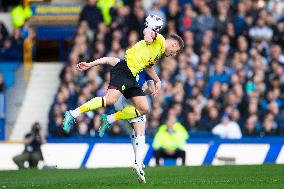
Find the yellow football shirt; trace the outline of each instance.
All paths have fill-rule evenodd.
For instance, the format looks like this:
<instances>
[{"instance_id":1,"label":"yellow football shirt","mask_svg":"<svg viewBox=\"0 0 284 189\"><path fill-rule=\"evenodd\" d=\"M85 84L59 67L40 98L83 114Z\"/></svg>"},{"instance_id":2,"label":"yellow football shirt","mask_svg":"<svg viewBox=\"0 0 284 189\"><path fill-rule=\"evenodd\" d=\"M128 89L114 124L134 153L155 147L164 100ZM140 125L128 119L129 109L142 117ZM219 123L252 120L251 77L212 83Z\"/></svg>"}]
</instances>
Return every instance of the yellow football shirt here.
<instances>
[{"instance_id":1,"label":"yellow football shirt","mask_svg":"<svg viewBox=\"0 0 284 189\"><path fill-rule=\"evenodd\" d=\"M157 60L161 58L165 51L165 38L160 34L159 33L153 43L149 45L148 46L144 40L142 40L138 42L131 48L126 51L125 59L127 63L127 65L130 70L135 77L140 71L149 66L151 66L155 64Z\"/></svg>"}]
</instances>

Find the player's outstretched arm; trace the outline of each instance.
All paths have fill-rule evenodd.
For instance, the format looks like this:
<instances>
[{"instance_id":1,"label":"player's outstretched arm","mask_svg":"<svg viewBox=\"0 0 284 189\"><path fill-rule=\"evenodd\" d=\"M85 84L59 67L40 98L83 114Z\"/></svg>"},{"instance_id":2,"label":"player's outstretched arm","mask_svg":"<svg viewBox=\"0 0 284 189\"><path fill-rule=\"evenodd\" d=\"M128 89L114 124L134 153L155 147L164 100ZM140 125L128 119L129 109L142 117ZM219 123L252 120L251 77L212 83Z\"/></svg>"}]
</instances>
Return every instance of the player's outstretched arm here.
<instances>
[{"instance_id":1,"label":"player's outstretched arm","mask_svg":"<svg viewBox=\"0 0 284 189\"><path fill-rule=\"evenodd\" d=\"M152 78L155 84L155 90L153 94L154 96L157 95L161 88L161 82L153 67L148 67L147 66L146 71L149 76L150 77Z\"/></svg>"},{"instance_id":2,"label":"player's outstretched arm","mask_svg":"<svg viewBox=\"0 0 284 189\"><path fill-rule=\"evenodd\" d=\"M77 69L80 71L84 71L94 66L103 65L103 64L107 64L111 66L114 66L121 60L115 57L102 57L104 58L97 59L93 61L88 63L89 62L81 62L77 64Z\"/></svg>"},{"instance_id":3,"label":"player's outstretched arm","mask_svg":"<svg viewBox=\"0 0 284 189\"><path fill-rule=\"evenodd\" d=\"M147 45L149 45L154 41L155 35L156 35L154 31L148 28L145 28L143 31L144 37L144 41L145 41Z\"/></svg>"}]
</instances>

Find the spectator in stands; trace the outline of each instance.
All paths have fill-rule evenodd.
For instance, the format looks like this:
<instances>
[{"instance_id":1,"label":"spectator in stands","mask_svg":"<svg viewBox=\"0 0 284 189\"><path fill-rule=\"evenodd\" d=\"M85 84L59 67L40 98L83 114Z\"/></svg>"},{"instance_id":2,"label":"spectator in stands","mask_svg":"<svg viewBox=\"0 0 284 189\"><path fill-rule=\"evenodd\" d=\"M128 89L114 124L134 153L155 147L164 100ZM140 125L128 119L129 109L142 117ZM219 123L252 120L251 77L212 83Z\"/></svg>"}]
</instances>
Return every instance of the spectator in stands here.
<instances>
[{"instance_id":1,"label":"spectator in stands","mask_svg":"<svg viewBox=\"0 0 284 189\"><path fill-rule=\"evenodd\" d=\"M262 128L261 134L267 136L272 136L277 134L277 130L278 126L276 121L275 120L275 116L273 112L268 112L264 118L262 125L263 125L263 130Z\"/></svg>"},{"instance_id":2,"label":"spectator in stands","mask_svg":"<svg viewBox=\"0 0 284 189\"><path fill-rule=\"evenodd\" d=\"M81 14L80 15L79 22L83 21L87 21L88 25L91 30L97 30L98 25L103 22L103 19L101 11L97 8L96 4L96 0L87 0L87 3L82 10Z\"/></svg>"},{"instance_id":3,"label":"spectator in stands","mask_svg":"<svg viewBox=\"0 0 284 189\"><path fill-rule=\"evenodd\" d=\"M130 8L127 6L120 7L118 6L113 13L112 18L112 22L110 26L111 29L114 30L121 30L123 32L128 32L129 30L128 25L130 18ZM124 42L122 45L123 46L125 46ZM125 41L120 41L123 42ZM124 37L126 37L125 35ZM118 0L117 1L118 3Z\"/></svg>"},{"instance_id":4,"label":"spectator in stands","mask_svg":"<svg viewBox=\"0 0 284 189\"><path fill-rule=\"evenodd\" d=\"M202 130L200 129L204 130L211 131L212 128L217 125L220 121L218 109L213 105L212 107L207 107L204 111L202 115L202 119L200 120L200 124L201 126L197 129Z\"/></svg>"},{"instance_id":5,"label":"spectator in stands","mask_svg":"<svg viewBox=\"0 0 284 189\"><path fill-rule=\"evenodd\" d=\"M24 141L25 146L24 151L23 153L14 157L13 160L17 166L20 168L18 169L22 169L26 168L24 164L27 162L29 163L29 168L37 168L38 162L43 159L41 148L41 145L45 143L46 142L41 132L41 125L37 122L35 122L32 127L32 129L30 133L26 134Z\"/></svg>"},{"instance_id":6,"label":"spectator in stands","mask_svg":"<svg viewBox=\"0 0 284 189\"><path fill-rule=\"evenodd\" d=\"M180 27L179 28L180 32L184 32L190 29L193 19L196 17L196 14L192 9L191 3L190 5L189 3L184 5L184 9L183 13L179 18L179 23Z\"/></svg>"},{"instance_id":7,"label":"spectator in stands","mask_svg":"<svg viewBox=\"0 0 284 189\"><path fill-rule=\"evenodd\" d=\"M12 34L10 35L4 24L1 21L0 26L0 61L21 61L23 56L23 43L24 39L23 34L25 33L24 30L25 30L24 27L20 28L16 28L14 29Z\"/></svg>"},{"instance_id":8,"label":"spectator in stands","mask_svg":"<svg viewBox=\"0 0 284 189\"><path fill-rule=\"evenodd\" d=\"M256 26L250 28L249 32L249 36L252 40L253 41L252 46L256 47L256 48L258 51L260 53L265 56L266 56L269 49L268 46L268 42L270 42L272 38L273 34L273 30L266 24L265 18L259 17L257 21Z\"/></svg>"},{"instance_id":9,"label":"spectator in stands","mask_svg":"<svg viewBox=\"0 0 284 189\"><path fill-rule=\"evenodd\" d=\"M3 76L1 72L0 73L0 93L3 93L5 90L5 85Z\"/></svg>"},{"instance_id":10,"label":"spectator in stands","mask_svg":"<svg viewBox=\"0 0 284 189\"><path fill-rule=\"evenodd\" d=\"M240 1L237 7L237 13L235 18L234 19L234 25L235 31L237 36L241 35L245 29L246 23L245 21L246 11L247 10L245 6L245 3L241 2Z\"/></svg>"},{"instance_id":11,"label":"spectator in stands","mask_svg":"<svg viewBox=\"0 0 284 189\"><path fill-rule=\"evenodd\" d=\"M122 122L115 123L111 128L110 133L109 131L109 136L112 137L123 137L127 136L127 133L125 132L125 128L127 128L126 126L128 123L122 121Z\"/></svg>"},{"instance_id":12,"label":"spectator in stands","mask_svg":"<svg viewBox=\"0 0 284 189\"><path fill-rule=\"evenodd\" d=\"M32 16L32 11L30 7L22 0L20 0L16 6L14 7L13 8L11 12L12 19L14 28L18 28L23 26L28 19Z\"/></svg>"},{"instance_id":13,"label":"spectator in stands","mask_svg":"<svg viewBox=\"0 0 284 189\"><path fill-rule=\"evenodd\" d=\"M229 1L217 1L216 10L217 8L217 15L215 21L214 27L217 37L222 37L220 36L226 33L226 27L230 20L230 18L228 16L229 5Z\"/></svg>"},{"instance_id":14,"label":"spectator in stands","mask_svg":"<svg viewBox=\"0 0 284 189\"><path fill-rule=\"evenodd\" d=\"M258 123L257 116L258 115L254 114L250 116L247 120L246 125L244 129L244 133L243 131L244 136L258 136L260 131L260 124Z\"/></svg>"},{"instance_id":15,"label":"spectator in stands","mask_svg":"<svg viewBox=\"0 0 284 189\"><path fill-rule=\"evenodd\" d=\"M182 164L185 165L186 158L186 154L185 149L186 141L189 137L187 132L185 128L180 123L176 121L176 115L174 114L170 114L169 112L168 118L166 124L161 125L154 138L153 145L155 152L154 150L154 155L156 159L156 165L160 165L160 158L181 158L182 160Z\"/></svg>"},{"instance_id":16,"label":"spectator in stands","mask_svg":"<svg viewBox=\"0 0 284 189\"><path fill-rule=\"evenodd\" d=\"M120 12L122 13L125 7L123 5L123 1L121 0L114 0L116 1L110 0L98 0L97 6L102 12L103 18L105 25L109 26L112 22L113 17L114 19L114 14L118 13L116 12ZM93 1L97 1L95 0L90 0Z\"/></svg>"},{"instance_id":17,"label":"spectator in stands","mask_svg":"<svg viewBox=\"0 0 284 189\"><path fill-rule=\"evenodd\" d=\"M136 31L139 35L140 40L143 36L143 31L145 26L144 24L146 16L146 12L143 7L139 6L135 6L134 10L133 11L130 15L130 19L128 25L129 23L129 29L132 30ZM138 2L137 0L136 2Z\"/></svg>"},{"instance_id":18,"label":"spectator in stands","mask_svg":"<svg viewBox=\"0 0 284 189\"><path fill-rule=\"evenodd\" d=\"M7 29L3 22L1 20L0 22L0 47L2 47L5 40L7 40L9 38L9 34Z\"/></svg>"},{"instance_id":19,"label":"spectator in stands","mask_svg":"<svg viewBox=\"0 0 284 189\"><path fill-rule=\"evenodd\" d=\"M23 31L21 30L17 28L18 29L14 29L11 39L11 48L10 50L11 56L15 57L13 59L13 60L17 61L21 61L23 57L23 50L24 38L21 33ZM10 58L11 61L12 58Z\"/></svg>"},{"instance_id":20,"label":"spectator in stands","mask_svg":"<svg viewBox=\"0 0 284 189\"><path fill-rule=\"evenodd\" d=\"M5 54L8 47L7 48L7 43L9 44L10 41L9 40L10 37L7 29L3 22L0 22L0 61L3 60L7 59L6 58L6 54Z\"/></svg>"},{"instance_id":21,"label":"spectator in stands","mask_svg":"<svg viewBox=\"0 0 284 189\"><path fill-rule=\"evenodd\" d=\"M23 57L23 43L24 39L22 38L20 29L18 28L16 28L13 32L12 36L5 40L2 48L1 49L2 59L6 61L21 61Z\"/></svg>"},{"instance_id":22,"label":"spectator in stands","mask_svg":"<svg viewBox=\"0 0 284 189\"><path fill-rule=\"evenodd\" d=\"M89 131L87 123L82 121L83 122L80 122L76 125L78 125L78 133L79 137L88 137L89 135L88 129Z\"/></svg>"},{"instance_id":23,"label":"spectator in stands","mask_svg":"<svg viewBox=\"0 0 284 189\"><path fill-rule=\"evenodd\" d=\"M283 10L283 15L281 19L279 20L278 21L275 25L272 25L273 33L273 42L279 45L283 44L284 42L283 36L284 34L284 12Z\"/></svg>"},{"instance_id":24,"label":"spectator in stands","mask_svg":"<svg viewBox=\"0 0 284 189\"><path fill-rule=\"evenodd\" d=\"M111 47L111 49L107 56L121 58L119 59L123 59L124 55L124 53L123 49L122 49L120 44L119 41L113 41Z\"/></svg>"},{"instance_id":25,"label":"spectator in stands","mask_svg":"<svg viewBox=\"0 0 284 189\"><path fill-rule=\"evenodd\" d=\"M2 11L2 8L4 12L7 12L11 7L16 6L19 2L19 0L8 0L10 1L4 0L0 0L0 11Z\"/></svg>"},{"instance_id":26,"label":"spectator in stands","mask_svg":"<svg viewBox=\"0 0 284 189\"><path fill-rule=\"evenodd\" d=\"M242 136L241 129L240 131L240 126L235 122L230 120L229 115L225 113L222 117L221 122L221 123L215 126L212 130L212 134L217 135L222 138L227 139L240 139Z\"/></svg>"},{"instance_id":27,"label":"spectator in stands","mask_svg":"<svg viewBox=\"0 0 284 189\"><path fill-rule=\"evenodd\" d=\"M193 20L193 22L191 26L191 30L195 32L196 32L197 36L197 40L200 41L201 41L202 37L205 33L205 32L213 29L215 24L215 19L212 15L211 13L211 9L207 5L203 5L199 7L199 10L201 13L197 18Z\"/></svg>"}]
</instances>

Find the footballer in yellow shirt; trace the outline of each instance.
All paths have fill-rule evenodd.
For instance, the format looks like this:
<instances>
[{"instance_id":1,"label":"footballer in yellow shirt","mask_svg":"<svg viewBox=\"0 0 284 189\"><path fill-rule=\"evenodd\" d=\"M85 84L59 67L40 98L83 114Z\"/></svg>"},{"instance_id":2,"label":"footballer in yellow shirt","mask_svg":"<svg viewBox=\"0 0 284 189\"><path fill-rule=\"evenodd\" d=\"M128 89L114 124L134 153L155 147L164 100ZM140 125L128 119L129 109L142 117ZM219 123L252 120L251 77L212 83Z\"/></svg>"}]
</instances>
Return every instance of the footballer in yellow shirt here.
<instances>
[{"instance_id":1,"label":"footballer in yellow shirt","mask_svg":"<svg viewBox=\"0 0 284 189\"><path fill-rule=\"evenodd\" d=\"M144 38L126 51L126 54L123 60L113 57L104 57L89 63L83 61L76 66L79 71L83 71L97 65L106 64L112 65L113 67L110 73L110 80L108 89L105 96L93 98L76 109L65 112L63 124L64 131L69 132L70 129L75 120L80 114L115 104L123 96L132 102L122 103L123 105L116 113L109 115L102 114L100 118L101 121L99 131L99 136L103 138L106 129L110 127L110 124L118 120L130 120L132 124L131 140L135 155L135 163L133 167L138 177L139 182L146 183L143 167L143 147L145 144L145 127L146 119L141 115L145 115L149 110L147 99L143 91L136 80L136 77L140 71L145 70L149 77L151 77L155 86L148 90L153 95L157 95L161 87L161 82L154 69L152 66L164 55L167 56L175 56L184 46L183 40L177 35L172 35L165 39L162 35L157 33L157 30L161 29L163 22L157 15L149 15L146 19L145 23Z\"/></svg>"},{"instance_id":2,"label":"footballer in yellow shirt","mask_svg":"<svg viewBox=\"0 0 284 189\"><path fill-rule=\"evenodd\" d=\"M147 99L141 88L138 84L135 77L139 72L145 69L147 73L153 80L155 84L155 90L153 94L155 96L159 91L161 87L161 82L154 69L152 66L164 55L167 56L174 56L183 49L184 45L182 38L175 34L170 36L166 39L160 34L146 28L144 31L144 39L136 43L134 46L127 50L124 60L113 57L104 57L89 63L85 62L82 62L77 65L79 70L83 71L88 69L95 65L103 64L106 62L114 66L110 72L110 80L108 89L105 96L99 97L95 97L79 107L73 110L66 111L64 117L63 130L68 133L75 120L80 114L98 109L104 107L113 105L120 97L122 94L126 98L131 100L134 106L129 106L113 114L107 116L104 114L101 115L101 126L99 130L99 136L102 137L105 131L114 121L131 119L148 113L149 109Z\"/></svg>"},{"instance_id":3,"label":"footballer in yellow shirt","mask_svg":"<svg viewBox=\"0 0 284 189\"><path fill-rule=\"evenodd\" d=\"M149 45L146 44L145 40L142 40L138 42L131 48L126 51L125 59L128 67L134 76L135 76L142 70L147 67L154 65L157 60L161 58L165 51L165 39L161 34L157 34L157 36L153 42Z\"/></svg>"}]
</instances>

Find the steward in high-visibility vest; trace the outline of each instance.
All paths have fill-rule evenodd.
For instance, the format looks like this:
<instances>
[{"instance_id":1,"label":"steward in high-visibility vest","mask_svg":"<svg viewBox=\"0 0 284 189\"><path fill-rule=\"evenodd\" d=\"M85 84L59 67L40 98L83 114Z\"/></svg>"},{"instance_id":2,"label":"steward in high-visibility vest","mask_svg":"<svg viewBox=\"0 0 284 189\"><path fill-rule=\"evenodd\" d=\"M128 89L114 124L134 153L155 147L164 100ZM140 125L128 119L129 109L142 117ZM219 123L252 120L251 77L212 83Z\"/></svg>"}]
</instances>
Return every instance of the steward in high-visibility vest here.
<instances>
[{"instance_id":1,"label":"steward in high-visibility vest","mask_svg":"<svg viewBox=\"0 0 284 189\"><path fill-rule=\"evenodd\" d=\"M32 16L32 11L30 7L28 6L24 7L20 4L18 5L12 9L11 14L14 28L18 28L24 25L25 21Z\"/></svg>"},{"instance_id":2,"label":"steward in high-visibility vest","mask_svg":"<svg viewBox=\"0 0 284 189\"><path fill-rule=\"evenodd\" d=\"M98 8L101 9L103 17L104 22L107 26L111 24L112 22L112 18L110 12L111 8L115 7L117 5L118 7L122 7L123 6L123 2L120 0L98 0L97 5Z\"/></svg>"},{"instance_id":3,"label":"steward in high-visibility vest","mask_svg":"<svg viewBox=\"0 0 284 189\"><path fill-rule=\"evenodd\" d=\"M184 150L186 145L186 141L189 137L189 136L186 129L185 129L183 125L182 125L178 122L176 122L173 126L172 130L169 130L167 125L165 124L161 125L156 134L154 138L153 147L155 149L163 148L164 149L174 150L179 149Z\"/></svg>"}]
</instances>

